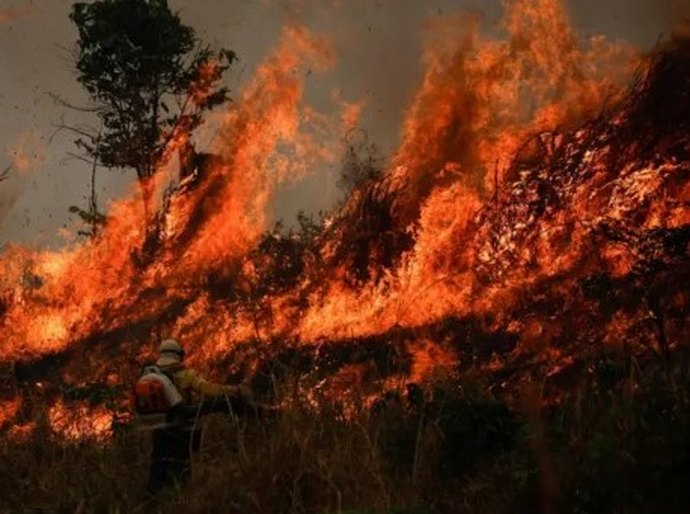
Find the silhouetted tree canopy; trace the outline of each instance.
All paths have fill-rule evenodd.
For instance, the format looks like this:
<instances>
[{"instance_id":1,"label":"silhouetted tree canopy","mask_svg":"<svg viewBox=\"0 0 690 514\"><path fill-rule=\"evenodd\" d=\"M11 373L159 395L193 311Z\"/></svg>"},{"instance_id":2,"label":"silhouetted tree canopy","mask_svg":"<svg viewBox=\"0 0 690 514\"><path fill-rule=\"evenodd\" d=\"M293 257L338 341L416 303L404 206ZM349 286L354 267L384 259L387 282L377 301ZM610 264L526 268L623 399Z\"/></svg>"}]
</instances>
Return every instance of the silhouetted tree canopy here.
<instances>
[{"instance_id":1,"label":"silhouetted tree canopy","mask_svg":"<svg viewBox=\"0 0 690 514\"><path fill-rule=\"evenodd\" d=\"M229 89L221 85L222 76L235 58L235 54L227 49L213 50L201 43L193 28L183 24L177 14L171 11L166 0L98 0L92 3L78 2L73 5L70 18L80 32L75 61L79 82L85 87L95 104L92 110L97 113L103 128L99 134L83 134L76 142L79 148L101 165L111 168L131 168L136 171L147 206L150 195L149 181L160 162L166 158L166 146L181 131L191 132L202 123L204 112L229 100Z\"/></svg>"}]
</instances>

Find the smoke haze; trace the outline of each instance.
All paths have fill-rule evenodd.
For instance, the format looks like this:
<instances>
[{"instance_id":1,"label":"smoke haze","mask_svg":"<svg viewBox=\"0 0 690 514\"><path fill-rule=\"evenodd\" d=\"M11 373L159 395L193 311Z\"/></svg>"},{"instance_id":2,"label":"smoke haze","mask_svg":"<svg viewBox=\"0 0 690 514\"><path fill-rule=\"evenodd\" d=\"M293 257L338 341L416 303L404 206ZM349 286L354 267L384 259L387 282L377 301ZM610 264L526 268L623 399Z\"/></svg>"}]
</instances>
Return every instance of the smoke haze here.
<instances>
[{"instance_id":1,"label":"smoke haze","mask_svg":"<svg viewBox=\"0 0 690 514\"><path fill-rule=\"evenodd\" d=\"M328 37L338 61L332 72L308 74L305 102L327 115L335 112L340 102L363 104L360 126L386 154L397 144L403 112L420 77L422 45L431 19L465 10L481 11L485 30L492 30L501 13L500 0L432 0L324 1L170 0L170 6L210 44L234 49L241 59L227 75L235 96L279 37L282 26L296 23ZM57 246L66 243L62 236L74 223L68 212L69 205L85 205L88 192L90 166L70 156L75 150L68 132L55 133L55 125L62 122L94 124L94 120L58 106L47 93L54 93L76 104L87 102L70 65L70 53L76 41L76 32L67 18L73 0L38 2L27 0L4 0L0 12L0 67L3 71L0 97L0 170L13 163L10 179L0 184L0 243L13 242L43 246ZM663 3L652 0L572 0L568 1L574 24L582 38L601 33L612 39L626 40L642 49L650 49L666 31L689 13L687 1L673 0ZM284 186L273 200L274 219L292 219L299 209L313 212L330 207L337 197L337 163L315 169L301 183ZM97 180L100 205L133 189L133 173L101 170ZM24 134L31 134L25 156L29 161L18 161L17 147ZM29 171L21 171L22 162L28 162Z\"/></svg>"}]
</instances>

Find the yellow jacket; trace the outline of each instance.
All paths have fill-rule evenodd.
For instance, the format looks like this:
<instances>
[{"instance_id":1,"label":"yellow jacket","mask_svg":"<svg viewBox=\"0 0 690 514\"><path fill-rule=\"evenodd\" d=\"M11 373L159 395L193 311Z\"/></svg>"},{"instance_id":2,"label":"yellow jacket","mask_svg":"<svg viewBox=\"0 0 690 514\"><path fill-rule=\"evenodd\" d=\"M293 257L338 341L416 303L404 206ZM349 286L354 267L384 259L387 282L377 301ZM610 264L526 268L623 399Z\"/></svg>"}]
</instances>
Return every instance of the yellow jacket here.
<instances>
[{"instance_id":1,"label":"yellow jacket","mask_svg":"<svg viewBox=\"0 0 690 514\"><path fill-rule=\"evenodd\" d=\"M195 370L191 368L187 368L180 364L174 364L169 366L161 367L162 371L172 376L175 385L182 396L186 404L191 404L195 394L199 396L204 396L217 397L225 395L240 396L247 396L248 392L245 388L238 386L217 384L209 381L204 378Z\"/></svg>"}]
</instances>

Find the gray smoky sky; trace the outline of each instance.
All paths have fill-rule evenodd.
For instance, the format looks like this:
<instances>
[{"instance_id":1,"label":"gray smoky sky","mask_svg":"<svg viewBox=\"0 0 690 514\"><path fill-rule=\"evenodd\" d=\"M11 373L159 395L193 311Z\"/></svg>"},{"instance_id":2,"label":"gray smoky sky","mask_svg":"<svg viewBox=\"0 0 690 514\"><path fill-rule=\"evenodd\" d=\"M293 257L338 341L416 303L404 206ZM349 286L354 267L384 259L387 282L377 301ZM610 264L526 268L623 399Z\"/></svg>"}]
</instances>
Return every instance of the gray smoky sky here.
<instances>
[{"instance_id":1,"label":"gray smoky sky","mask_svg":"<svg viewBox=\"0 0 690 514\"><path fill-rule=\"evenodd\" d=\"M403 111L421 74L420 60L425 19L466 9L483 11L487 28L501 16L501 0L489 0L169 0L171 7L180 13L183 22L194 27L201 38L213 45L234 49L241 60L229 71L229 84L236 92L274 45L284 24L299 23L330 38L338 60L335 69L323 75L310 75L307 79L306 101L320 108L335 108L325 100L336 87L347 101L366 101L361 126L385 153L395 146ZM0 184L0 244L14 242L41 247L63 245L60 229L74 222L67 208L75 204L85 206L89 188L90 166L69 156L75 151L70 134L53 134L54 128L63 118L72 123L95 121L69 111L52 100L50 92L78 104L86 102L68 58L76 40L76 31L67 17L73 0L0 0L0 171L13 162L12 178ZM630 42L643 49L650 49L675 21L690 13L689 0L567 0L574 26L581 36L600 34ZM275 218L291 219L299 208L311 211L326 208L336 199L335 169L317 170L301 183L284 187L277 194L273 204ZM123 194L132 184L134 173L99 170L97 184L100 203Z\"/></svg>"}]
</instances>

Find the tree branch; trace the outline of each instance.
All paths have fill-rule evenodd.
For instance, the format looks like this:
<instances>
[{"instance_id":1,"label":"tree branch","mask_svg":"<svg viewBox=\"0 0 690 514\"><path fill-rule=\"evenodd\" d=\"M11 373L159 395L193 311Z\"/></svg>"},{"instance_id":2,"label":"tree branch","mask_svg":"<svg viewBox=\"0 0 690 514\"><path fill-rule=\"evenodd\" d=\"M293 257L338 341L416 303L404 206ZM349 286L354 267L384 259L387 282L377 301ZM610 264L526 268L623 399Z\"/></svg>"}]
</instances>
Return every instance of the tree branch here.
<instances>
[{"instance_id":1,"label":"tree branch","mask_svg":"<svg viewBox=\"0 0 690 514\"><path fill-rule=\"evenodd\" d=\"M91 165L92 164L92 160L87 158L82 155L72 152L68 152L67 155L70 159L74 159ZM62 163L66 162L66 160L61 160Z\"/></svg>"},{"instance_id":2,"label":"tree branch","mask_svg":"<svg viewBox=\"0 0 690 514\"><path fill-rule=\"evenodd\" d=\"M54 93L50 92L43 92L47 95L57 104L64 107L81 112L92 113L97 113L102 111L103 107L99 106L85 107L79 106L71 103Z\"/></svg>"},{"instance_id":3,"label":"tree branch","mask_svg":"<svg viewBox=\"0 0 690 514\"><path fill-rule=\"evenodd\" d=\"M59 124L54 124L55 130L50 136L48 140L49 143L52 143L52 141L57 134L64 130L92 140L96 139L95 130L91 131L86 127L81 127L69 125L63 122Z\"/></svg>"},{"instance_id":4,"label":"tree branch","mask_svg":"<svg viewBox=\"0 0 690 514\"><path fill-rule=\"evenodd\" d=\"M8 165L5 169L0 172L0 182L4 181L5 180L9 177L9 171L10 171L12 166L10 165Z\"/></svg>"}]
</instances>

